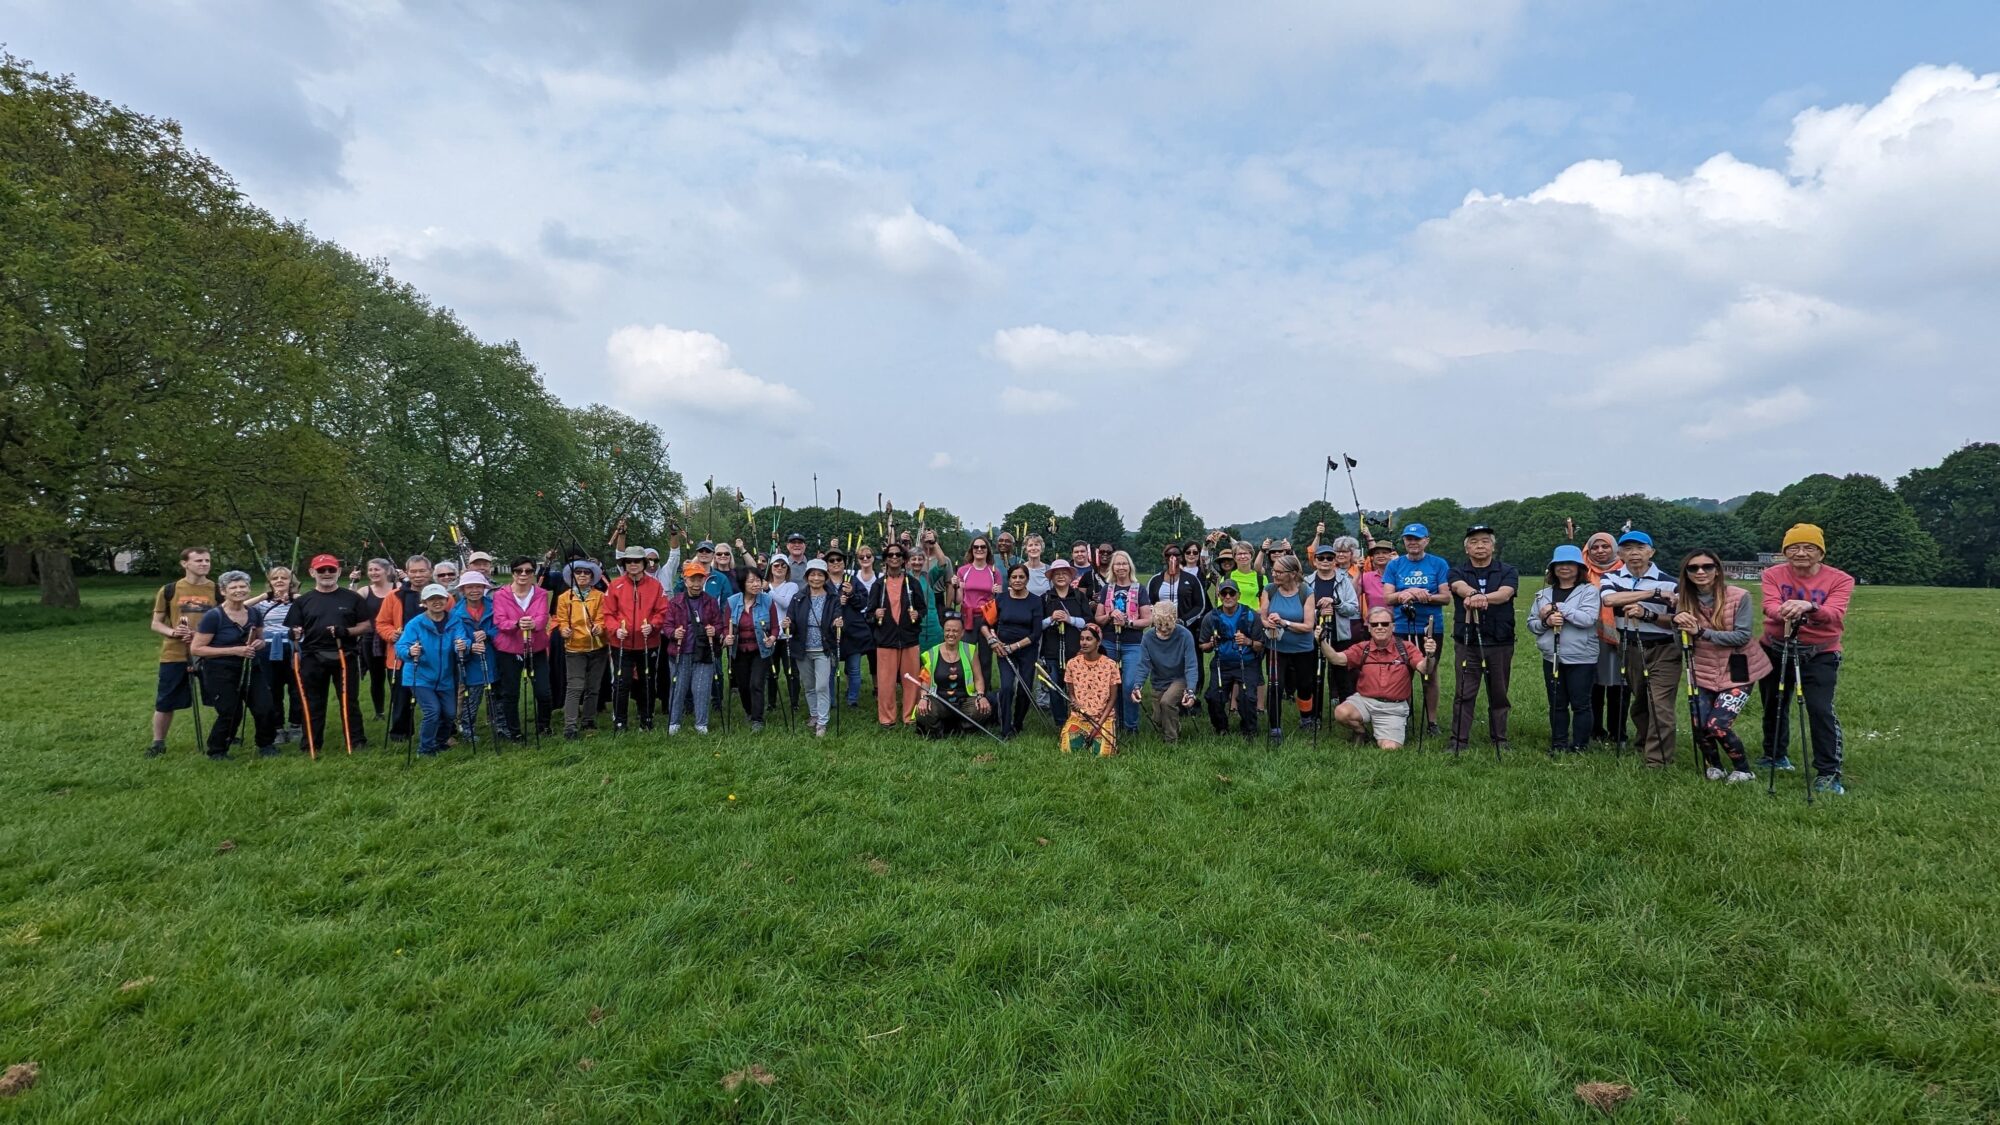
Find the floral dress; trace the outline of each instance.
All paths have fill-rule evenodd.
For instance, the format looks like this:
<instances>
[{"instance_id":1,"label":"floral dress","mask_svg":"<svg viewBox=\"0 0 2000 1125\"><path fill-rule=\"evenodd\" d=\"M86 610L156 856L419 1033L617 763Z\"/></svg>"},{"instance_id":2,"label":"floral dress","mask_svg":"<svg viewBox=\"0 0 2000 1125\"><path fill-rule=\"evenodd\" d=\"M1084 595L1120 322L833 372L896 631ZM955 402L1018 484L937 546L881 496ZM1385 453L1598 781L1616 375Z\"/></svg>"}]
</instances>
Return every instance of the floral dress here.
<instances>
[{"instance_id":1,"label":"floral dress","mask_svg":"<svg viewBox=\"0 0 2000 1125\"><path fill-rule=\"evenodd\" d=\"M1114 715L1119 678L1119 664L1115 661L1101 655L1091 659L1076 658L1068 661L1063 675L1074 706L1060 733L1060 748L1063 753L1096 751L1101 757L1116 754L1116 723Z\"/></svg>"}]
</instances>

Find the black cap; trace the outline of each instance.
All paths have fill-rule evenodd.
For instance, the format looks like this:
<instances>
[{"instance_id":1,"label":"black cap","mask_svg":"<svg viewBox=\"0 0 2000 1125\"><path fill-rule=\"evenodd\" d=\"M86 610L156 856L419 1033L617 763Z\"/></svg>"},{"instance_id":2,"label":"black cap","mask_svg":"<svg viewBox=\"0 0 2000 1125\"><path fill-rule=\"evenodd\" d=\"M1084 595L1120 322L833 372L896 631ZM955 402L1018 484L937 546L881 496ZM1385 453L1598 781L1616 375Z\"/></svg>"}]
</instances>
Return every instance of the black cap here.
<instances>
[{"instance_id":1,"label":"black cap","mask_svg":"<svg viewBox=\"0 0 2000 1125\"><path fill-rule=\"evenodd\" d=\"M1497 534L1490 525L1483 523L1477 523L1468 528L1465 534L1468 538L1474 535L1481 534Z\"/></svg>"},{"instance_id":2,"label":"black cap","mask_svg":"<svg viewBox=\"0 0 2000 1125\"><path fill-rule=\"evenodd\" d=\"M800 542L805 542L805 536L801 533L794 531L787 536L787 542L791 542L795 541Z\"/></svg>"}]
</instances>

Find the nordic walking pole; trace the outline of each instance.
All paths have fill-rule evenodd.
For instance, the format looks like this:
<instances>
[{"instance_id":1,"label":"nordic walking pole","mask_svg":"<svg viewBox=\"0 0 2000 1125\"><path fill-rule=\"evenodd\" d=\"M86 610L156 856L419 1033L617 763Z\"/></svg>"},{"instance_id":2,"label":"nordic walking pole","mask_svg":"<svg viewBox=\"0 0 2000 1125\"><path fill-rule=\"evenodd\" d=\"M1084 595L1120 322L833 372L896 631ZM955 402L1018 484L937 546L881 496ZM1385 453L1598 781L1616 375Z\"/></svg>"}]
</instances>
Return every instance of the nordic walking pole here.
<instances>
[{"instance_id":1,"label":"nordic walking pole","mask_svg":"<svg viewBox=\"0 0 2000 1125\"><path fill-rule=\"evenodd\" d=\"M832 689L829 699L829 708L833 713L832 725L836 738L840 733L840 712L845 709L841 704L840 678L845 656L841 639L844 622L843 616L836 615L833 622L835 658L833 664L831 677Z\"/></svg>"},{"instance_id":2,"label":"nordic walking pole","mask_svg":"<svg viewBox=\"0 0 2000 1125\"><path fill-rule=\"evenodd\" d=\"M1792 639L1793 657L1792 661L1793 693L1799 717L1798 736L1802 758L1810 766L1813 752L1810 741L1810 728L1807 704L1803 696L1802 657L1796 635L1798 625L1794 622ZM1813 786L1815 770L1800 770L1801 775L1805 780L1805 799L1808 806L1814 805Z\"/></svg>"},{"instance_id":3,"label":"nordic walking pole","mask_svg":"<svg viewBox=\"0 0 2000 1125\"><path fill-rule=\"evenodd\" d=\"M300 661L300 647L294 642L291 660L294 680L299 692L299 702L303 720L303 733L308 747L309 757L315 761L317 756L315 741L313 737L309 702L303 685Z\"/></svg>"},{"instance_id":4,"label":"nordic walking pole","mask_svg":"<svg viewBox=\"0 0 2000 1125\"><path fill-rule=\"evenodd\" d=\"M946 699L931 686L924 683L909 673L904 673L903 678L917 687L921 695L926 696L950 710L997 744L1005 746L1004 741Z\"/></svg>"},{"instance_id":5,"label":"nordic walking pole","mask_svg":"<svg viewBox=\"0 0 2000 1125\"><path fill-rule=\"evenodd\" d=\"M351 757L353 750L350 716L350 691L349 669L345 651L341 650L336 639L336 655L339 661L341 674L340 679L340 700L343 740L347 754Z\"/></svg>"},{"instance_id":6,"label":"nordic walking pole","mask_svg":"<svg viewBox=\"0 0 2000 1125\"><path fill-rule=\"evenodd\" d=\"M1363 536L1367 535L1365 514L1358 498L1358 491L1355 485L1353 471L1358 465L1358 461L1343 452L1342 456L1350 484L1351 495L1354 501L1357 518L1357 529Z\"/></svg>"},{"instance_id":7,"label":"nordic walking pole","mask_svg":"<svg viewBox=\"0 0 2000 1125\"><path fill-rule=\"evenodd\" d=\"M1549 690L1549 705L1552 716L1558 706L1566 706L1561 676L1561 651L1563 619L1560 613L1560 607L1555 605L1553 599L1551 603L1558 611L1556 620L1552 627L1553 639L1551 664L1552 668L1552 685ZM1547 752L1551 762L1557 761L1557 756L1552 741ZM1575 738L1575 733L1572 729L1570 737Z\"/></svg>"},{"instance_id":8,"label":"nordic walking pole","mask_svg":"<svg viewBox=\"0 0 2000 1125\"><path fill-rule=\"evenodd\" d=\"M1694 667L1694 651L1691 638L1687 630L1680 630L1679 635L1685 669L1686 691L1691 743L1695 754L1697 772L1704 772L1703 768L1707 763L1707 755L1701 735L1699 716L1699 708ZM1719 763L1721 756L1718 747L1717 759Z\"/></svg>"},{"instance_id":9,"label":"nordic walking pole","mask_svg":"<svg viewBox=\"0 0 2000 1125\"><path fill-rule=\"evenodd\" d=\"M1619 629L1619 647L1616 660L1621 688L1620 713L1615 716L1607 713L1607 721L1617 720L1619 734L1616 743L1615 756L1620 759L1628 745L1627 734L1627 722L1629 718L1631 689L1630 678L1630 655L1634 640L1633 631L1620 624Z\"/></svg>"}]
</instances>

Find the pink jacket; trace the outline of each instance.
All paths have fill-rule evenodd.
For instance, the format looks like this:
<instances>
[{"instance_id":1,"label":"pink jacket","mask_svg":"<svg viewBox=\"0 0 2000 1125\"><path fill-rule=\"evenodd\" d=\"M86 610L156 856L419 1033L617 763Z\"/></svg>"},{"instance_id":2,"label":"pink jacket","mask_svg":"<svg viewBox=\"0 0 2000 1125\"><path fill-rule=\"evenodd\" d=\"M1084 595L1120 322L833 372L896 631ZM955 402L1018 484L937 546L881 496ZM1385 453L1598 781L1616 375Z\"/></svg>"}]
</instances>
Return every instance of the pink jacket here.
<instances>
[{"instance_id":1,"label":"pink jacket","mask_svg":"<svg viewBox=\"0 0 2000 1125\"><path fill-rule=\"evenodd\" d=\"M550 642L549 615L549 595L546 589L538 585L531 590L528 607L524 610L519 606L511 584L494 591L490 596L494 631L494 644L498 650L518 657L523 655L523 642L520 622L525 619L530 622L529 647L535 653L547 652Z\"/></svg>"}]
</instances>

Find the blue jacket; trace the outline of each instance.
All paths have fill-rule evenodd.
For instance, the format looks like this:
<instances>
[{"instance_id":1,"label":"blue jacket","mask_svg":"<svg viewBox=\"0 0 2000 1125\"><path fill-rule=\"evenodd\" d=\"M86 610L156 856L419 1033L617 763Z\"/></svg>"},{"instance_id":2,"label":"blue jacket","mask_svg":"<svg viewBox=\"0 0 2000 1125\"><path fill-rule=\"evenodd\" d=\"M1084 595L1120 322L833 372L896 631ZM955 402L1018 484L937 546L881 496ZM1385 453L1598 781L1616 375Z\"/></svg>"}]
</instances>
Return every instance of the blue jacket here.
<instances>
[{"instance_id":1,"label":"blue jacket","mask_svg":"<svg viewBox=\"0 0 2000 1125\"><path fill-rule=\"evenodd\" d=\"M468 685L481 685L493 683L497 677L497 651L492 642L494 631L492 608L489 594L478 600L481 610L480 619L475 623L468 610L468 601L462 595L451 611L450 617L461 625L468 648L464 656L464 682ZM475 631L487 633L486 651L483 655L471 651Z\"/></svg>"},{"instance_id":2,"label":"blue jacket","mask_svg":"<svg viewBox=\"0 0 2000 1125\"><path fill-rule=\"evenodd\" d=\"M404 625L395 645L396 656L402 663L402 683L409 687L424 687L449 693L456 690L456 658L453 654L456 640L463 639L470 645L471 636L462 619L449 612L442 622L434 622L426 612ZM421 644L422 657L412 657L411 646Z\"/></svg>"},{"instance_id":3,"label":"blue jacket","mask_svg":"<svg viewBox=\"0 0 2000 1125\"><path fill-rule=\"evenodd\" d=\"M751 606L751 614L760 654L768 659L775 646L774 603L767 592L758 594ZM735 652L737 643L736 631L743 612L745 595L739 593L730 595L727 605L727 614L729 638L728 651Z\"/></svg>"}]
</instances>

